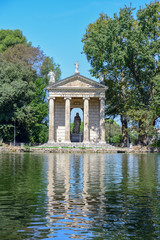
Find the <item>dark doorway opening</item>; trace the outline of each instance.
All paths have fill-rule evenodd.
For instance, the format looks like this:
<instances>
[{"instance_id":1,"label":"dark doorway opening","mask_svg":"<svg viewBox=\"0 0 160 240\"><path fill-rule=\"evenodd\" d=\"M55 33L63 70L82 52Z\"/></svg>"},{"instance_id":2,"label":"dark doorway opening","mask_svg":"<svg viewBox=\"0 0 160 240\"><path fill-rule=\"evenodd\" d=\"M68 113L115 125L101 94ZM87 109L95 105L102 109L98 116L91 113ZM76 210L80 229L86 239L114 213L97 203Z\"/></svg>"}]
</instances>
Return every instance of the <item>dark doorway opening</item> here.
<instances>
[{"instance_id":1,"label":"dark doorway opening","mask_svg":"<svg viewBox=\"0 0 160 240\"><path fill-rule=\"evenodd\" d=\"M83 112L81 108L73 108L71 111L71 142L83 142Z\"/></svg>"}]
</instances>

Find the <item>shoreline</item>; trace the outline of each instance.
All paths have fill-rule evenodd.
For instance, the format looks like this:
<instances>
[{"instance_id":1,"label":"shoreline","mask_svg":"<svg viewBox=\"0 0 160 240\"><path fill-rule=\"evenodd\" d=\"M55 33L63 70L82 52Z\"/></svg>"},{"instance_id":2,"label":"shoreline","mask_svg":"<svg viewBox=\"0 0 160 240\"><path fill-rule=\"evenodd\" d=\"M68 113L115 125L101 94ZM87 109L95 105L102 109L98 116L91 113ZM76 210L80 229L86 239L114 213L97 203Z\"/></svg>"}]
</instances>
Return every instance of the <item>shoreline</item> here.
<instances>
[{"instance_id":1,"label":"shoreline","mask_svg":"<svg viewBox=\"0 0 160 240\"><path fill-rule=\"evenodd\" d=\"M61 147L57 146L49 147L32 147L8 146L9 145L0 147L0 151L9 152L19 152L38 153L158 153L160 152L160 148L154 147L147 147L135 146L131 148L124 147L119 147L107 146L107 148L103 147L80 147Z\"/></svg>"}]
</instances>

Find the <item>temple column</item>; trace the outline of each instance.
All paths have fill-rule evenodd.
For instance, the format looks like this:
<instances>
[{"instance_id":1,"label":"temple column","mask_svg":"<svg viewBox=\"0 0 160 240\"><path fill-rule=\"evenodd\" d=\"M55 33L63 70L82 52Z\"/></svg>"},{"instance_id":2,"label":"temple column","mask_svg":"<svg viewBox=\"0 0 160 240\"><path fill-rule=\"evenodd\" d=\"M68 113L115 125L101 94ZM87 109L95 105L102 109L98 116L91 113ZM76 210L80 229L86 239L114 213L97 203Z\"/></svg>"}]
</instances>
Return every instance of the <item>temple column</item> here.
<instances>
[{"instance_id":1,"label":"temple column","mask_svg":"<svg viewBox=\"0 0 160 240\"><path fill-rule=\"evenodd\" d=\"M84 102L84 131L83 142L89 142L89 99L90 99L88 96L87 98L83 98Z\"/></svg>"},{"instance_id":2,"label":"temple column","mask_svg":"<svg viewBox=\"0 0 160 240\"><path fill-rule=\"evenodd\" d=\"M55 142L54 137L54 103L55 97L51 97L53 98L49 98L49 141L47 142L52 143L53 143Z\"/></svg>"},{"instance_id":3,"label":"temple column","mask_svg":"<svg viewBox=\"0 0 160 240\"><path fill-rule=\"evenodd\" d=\"M100 143L106 143L105 138L105 99L106 98L102 97L100 99Z\"/></svg>"},{"instance_id":4,"label":"temple column","mask_svg":"<svg viewBox=\"0 0 160 240\"><path fill-rule=\"evenodd\" d=\"M70 102L71 98L69 97L64 98L65 100L65 142L70 142Z\"/></svg>"}]
</instances>

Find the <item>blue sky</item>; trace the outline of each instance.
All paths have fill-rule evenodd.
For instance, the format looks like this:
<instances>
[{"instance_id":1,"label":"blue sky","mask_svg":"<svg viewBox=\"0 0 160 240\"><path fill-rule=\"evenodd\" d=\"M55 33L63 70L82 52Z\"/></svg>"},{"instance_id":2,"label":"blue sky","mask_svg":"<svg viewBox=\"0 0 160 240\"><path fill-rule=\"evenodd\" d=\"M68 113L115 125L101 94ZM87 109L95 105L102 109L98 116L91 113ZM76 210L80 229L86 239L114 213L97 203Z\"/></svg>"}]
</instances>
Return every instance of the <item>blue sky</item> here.
<instances>
[{"instance_id":1,"label":"blue sky","mask_svg":"<svg viewBox=\"0 0 160 240\"><path fill-rule=\"evenodd\" d=\"M47 56L53 57L55 62L59 64L62 72L62 79L70 76L74 74L75 68L74 64L78 59L80 74L93 79L89 73L90 65L87 61L85 54L82 54L83 49L83 45L81 41L82 38L85 33L88 24L92 23L98 18L100 13L104 13L112 17L114 13L118 13L120 9L124 7L125 5L130 6L131 0L83 0L79 1L67 0L69 1L61 0L0 0L0 17L1 29L20 29L27 38L28 41L31 41L34 47L40 46ZM143 9L143 7L151 2L150 0L132 0L132 7L139 9L140 5ZM72 112L71 120L72 122L78 109L74 109ZM119 118L116 118L117 122L120 123ZM83 114L79 111L81 118Z\"/></svg>"},{"instance_id":2,"label":"blue sky","mask_svg":"<svg viewBox=\"0 0 160 240\"><path fill-rule=\"evenodd\" d=\"M98 18L100 13L105 13L110 16L113 16L113 13L117 12L126 5L130 5L131 0L92 0L83 0L79 1L67 0L69 1L61 0L0 0L0 17L1 29L20 29L27 38L35 47L40 46L47 56L53 57L56 63L60 64L62 72L62 78L64 78L74 74L75 67L74 64L78 60L80 65L79 70L81 74L87 77L91 77L89 72L90 66L86 58L85 54L81 54L83 47L81 40L89 23L93 22ZM148 4L152 1L145 0L137 1L132 1L132 6L138 8L140 6L145 7L146 2Z\"/></svg>"}]
</instances>

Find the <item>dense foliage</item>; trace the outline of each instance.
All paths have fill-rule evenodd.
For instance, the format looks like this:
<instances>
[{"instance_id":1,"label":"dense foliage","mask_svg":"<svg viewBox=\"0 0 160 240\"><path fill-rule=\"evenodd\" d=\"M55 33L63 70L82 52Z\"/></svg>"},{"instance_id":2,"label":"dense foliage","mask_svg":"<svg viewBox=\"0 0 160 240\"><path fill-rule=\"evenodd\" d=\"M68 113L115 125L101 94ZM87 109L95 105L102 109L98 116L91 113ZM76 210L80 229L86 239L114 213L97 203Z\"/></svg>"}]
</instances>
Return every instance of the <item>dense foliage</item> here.
<instances>
[{"instance_id":1,"label":"dense foliage","mask_svg":"<svg viewBox=\"0 0 160 240\"><path fill-rule=\"evenodd\" d=\"M23 36L22 31L18 30L19 29L13 30L6 29L8 30L1 29L3 30L0 30L0 52L3 52L9 48L14 46L18 44L27 44L25 45L29 46L31 45L30 41L28 44L27 41L27 40L25 36Z\"/></svg>"},{"instance_id":2,"label":"dense foliage","mask_svg":"<svg viewBox=\"0 0 160 240\"><path fill-rule=\"evenodd\" d=\"M122 131L120 126L121 125L117 124L117 122L112 119L107 119L105 123L105 129L107 134L106 135L106 142L109 143L117 143L117 144L122 142L122 135L121 131Z\"/></svg>"},{"instance_id":3,"label":"dense foliage","mask_svg":"<svg viewBox=\"0 0 160 240\"><path fill-rule=\"evenodd\" d=\"M92 66L91 73L97 77L102 73L105 75L105 83L108 87L108 91L106 93L106 114L113 117L117 115L121 115L123 141L126 146L127 142L127 129L129 120L138 127L138 142L144 145L148 144L150 139L154 133L154 126L156 121L160 116L160 31L160 3L156 1L137 11L136 18L134 18L134 9L131 7L126 7L120 10L119 15L115 14L112 18L102 13L95 23L89 25L83 38L84 47L83 48L88 60Z\"/></svg>"},{"instance_id":4,"label":"dense foliage","mask_svg":"<svg viewBox=\"0 0 160 240\"><path fill-rule=\"evenodd\" d=\"M0 30L0 85L1 85L0 92L0 136L3 140L8 142L13 140L14 126L16 129L16 141L21 142L43 143L47 141L48 137L48 111L47 94L45 88L48 83L48 73L50 70L54 70L56 75L56 80L60 80L61 71L59 65L55 64L52 58L47 57L39 47L35 48L29 43L27 41L20 30Z\"/></svg>"}]
</instances>

